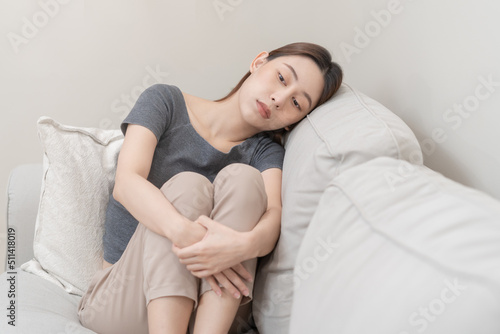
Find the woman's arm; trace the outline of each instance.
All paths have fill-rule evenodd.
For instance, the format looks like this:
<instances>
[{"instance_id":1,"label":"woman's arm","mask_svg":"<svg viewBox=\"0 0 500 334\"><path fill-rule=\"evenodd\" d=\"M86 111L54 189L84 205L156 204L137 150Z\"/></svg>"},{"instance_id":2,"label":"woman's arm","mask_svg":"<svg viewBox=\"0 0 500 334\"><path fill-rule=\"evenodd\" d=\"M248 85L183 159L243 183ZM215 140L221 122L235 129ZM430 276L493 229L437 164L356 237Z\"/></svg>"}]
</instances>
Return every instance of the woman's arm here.
<instances>
[{"instance_id":1,"label":"woman's arm","mask_svg":"<svg viewBox=\"0 0 500 334\"><path fill-rule=\"evenodd\" d=\"M233 268L245 260L266 255L273 250L280 235L281 213L281 183L282 171L277 168L266 169L262 174L268 199L268 206L266 211L253 229L248 232L238 232L207 217L200 217L197 221L208 230L202 241L186 248L174 247L175 252L183 264L197 277L205 277L219 272L227 268Z\"/></svg>"},{"instance_id":2,"label":"woman's arm","mask_svg":"<svg viewBox=\"0 0 500 334\"><path fill-rule=\"evenodd\" d=\"M147 180L151 167L153 157L157 142L156 137L151 130L139 125L129 124L126 133L123 145L120 152L118 160L113 193L114 198L119 202L141 223L151 230L158 234L166 237L176 244L188 246L202 239L206 232L204 228L181 215L167 199L160 190Z\"/></svg>"},{"instance_id":3,"label":"woman's arm","mask_svg":"<svg viewBox=\"0 0 500 334\"><path fill-rule=\"evenodd\" d=\"M280 235L282 206L281 196L282 176L282 171L278 168L270 168L261 173L263 178L268 199L268 206L266 211L261 218L259 222L252 231L246 233L247 240L246 244L248 252L248 258L262 257L268 254L273 250Z\"/></svg>"}]
</instances>

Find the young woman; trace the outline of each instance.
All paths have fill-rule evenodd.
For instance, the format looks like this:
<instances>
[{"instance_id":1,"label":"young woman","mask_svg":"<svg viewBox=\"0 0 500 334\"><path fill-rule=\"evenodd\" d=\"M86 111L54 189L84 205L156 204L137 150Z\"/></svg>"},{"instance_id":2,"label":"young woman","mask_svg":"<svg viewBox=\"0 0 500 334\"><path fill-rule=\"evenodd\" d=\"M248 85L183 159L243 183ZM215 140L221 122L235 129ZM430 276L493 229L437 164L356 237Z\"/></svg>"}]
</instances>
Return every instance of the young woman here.
<instances>
[{"instance_id":1,"label":"young woman","mask_svg":"<svg viewBox=\"0 0 500 334\"><path fill-rule=\"evenodd\" d=\"M281 210L281 172L284 149L270 138L270 133L279 134L289 130L316 107L329 99L339 89L342 79L342 71L323 47L308 43L293 43L270 52L262 52L251 62L249 71L224 99L211 101L190 95L171 85L154 85L143 93L121 126L125 139L118 159L114 189L108 207L105 225L103 270L96 273L78 308L79 319L83 325L99 333L186 333L191 315L194 322L194 333L228 333L240 305L247 304L251 299L257 258L271 253L279 237Z\"/></svg>"}]
</instances>

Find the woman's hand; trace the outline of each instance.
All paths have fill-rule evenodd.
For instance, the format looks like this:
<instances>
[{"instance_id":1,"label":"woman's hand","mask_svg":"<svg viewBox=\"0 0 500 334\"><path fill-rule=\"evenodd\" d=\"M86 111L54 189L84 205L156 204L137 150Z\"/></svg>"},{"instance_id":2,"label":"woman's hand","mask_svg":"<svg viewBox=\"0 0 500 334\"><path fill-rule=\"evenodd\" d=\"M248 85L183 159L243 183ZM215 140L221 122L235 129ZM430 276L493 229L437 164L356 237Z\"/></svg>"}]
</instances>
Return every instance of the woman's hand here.
<instances>
[{"instance_id":1,"label":"woman's hand","mask_svg":"<svg viewBox=\"0 0 500 334\"><path fill-rule=\"evenodd\" d=\"M243 295L248 296L249 291L242 279L251 282L253 279L252 275L244 268L241 262L249 258L246 251L248 243L245 237L244 233L238 232L205 216L200 216L195 222L198 228L202 228L205 232L205 234L201 241L181 249L178 245L173 244L172 248L174 252L179 258L180 262L186 265L187 269L195 276L201 278L205 278L217 295L221 296L222 293L221 286L225 288L233 297L238 299Z\"/></svg>"},{"instance_id":2,"label":"woman's hand","mask_svg":"<svg viewBox=\"0 0 500 334\"><path fill-rule=\"evenodd\" d=\"M236 231L205 216L201 216L195 221L206 228L206 233L202 240L190 246L181 249L177 245L173 244L173 251L179 258L181 263L185 264L188 270L198 277L208 277L219 273L229 268L234 268L244 279L251 278L249 273L241 266L241 262L250 258L249 253L250 245L245 233Z\"/></svg>"},{"instance_id":3,"label":"woman's hand","mask_svg":"<svg viewBox=\"0 0 500 334\"><path fill-rule=\"evenodd\" d=\"M236 271L231 268L225 270L220 273L205 278L210 285L213 291L219 296L223 295L222 294L221 286L225 288L234 298L239 299L241 295L248 296L250 291L248 289L241 279L237 271ZM247 273L245 269L240 265L242 269ZM249 277L251 282L251 276Z\"/></svg>"},{"instance_id":4,"label":"woman's hand","mask_svg":"<svg viewBox=\"0 0 500 334\"><path fill-rule=\"evenodd\" d=\"M182 224L179 224L177 231L173 236L172 241L173 245L175 245L174 249L178 247L181 248L187 247L197 243L202 240L205 236L207 231L205 227L182 216Z\"/></svg>"}]
</instances>

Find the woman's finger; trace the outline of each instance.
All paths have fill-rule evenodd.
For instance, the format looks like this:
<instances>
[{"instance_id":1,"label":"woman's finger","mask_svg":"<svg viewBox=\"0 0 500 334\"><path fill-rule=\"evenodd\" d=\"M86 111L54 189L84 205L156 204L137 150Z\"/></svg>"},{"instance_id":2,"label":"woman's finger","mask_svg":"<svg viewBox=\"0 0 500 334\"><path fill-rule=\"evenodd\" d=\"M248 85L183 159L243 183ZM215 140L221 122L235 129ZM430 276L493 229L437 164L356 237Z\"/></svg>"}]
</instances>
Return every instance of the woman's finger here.
<instances>
[{"instance_id":1,"label":"woman's finger","mask_svg":"<svg viewBox=\"0 0 500 334\"><path fill-rule=\"evenodd\" d=\"M223 271L223 272L229 281L245 296L249 296L249 291L247 287L241 278L236 272L231 269L228 269Z\"/></svg>"},{"instance_id":2,"label":"woman's finger","mask_svg":"<svg viewBox=\"0 0 500 334\"><path fill-rule=\"evenodd\" d=\"M191 274L196 277L201 278L209 277L213 275L214 274L209 273L206 271L191 271Z\"/></svg>"},{"instance_id":3,"label":"woman's finger","mask_svg":"<svg viewBox=\"0 0 500 334\"><path fill-rule=\"evenodd\" d=\"M182 249L177 246L178 245L172 244L172 250L174 253L175 254L178 256L179 255L179 251Z\"/></svg>"},{"instance_id":4,"label":"woman's finger","mask_svg":"<svg viewBox=\"0 0 500 334\"><path fill-rule=\"evenodd\" d=\"M191 271L192 272L196 272L205 271L207 276L213 275L215 273L219 271L209 272L209 270L211 268L207 268L205 265L196 263L197 264L187 265L186 266L187 270ZM183 263L182 260L181 263Z\"/></svg>"},{"instance_id":5,"label":"woman's finger","mask_svg":"<svg viewBox=\"0 0 500 334\"><path fill-rule=\"evenodd\" d=\"M171 247L176 255L180 258L190 258L196 256L200 253L198 243L193 244L193 245L182 248L182 249L175 246Z\"/></svg>"},{"instance_id":6,"label":"woman's finger","mask_svg":"<svg viewBox=\"0 0 500 334\"><path fill-rule=\"evenodd\" d=\"M230 268L232 269L240 276L244 279L249 282L251 282L253 281L253 277L252 276L241 263Z\"/></svg>"},{"instance_id":7,"label":"woman's finger","mask_svg":"<svg viewBox=\"0 0 500 334\"><path fill-rule=\"evenodd\" d=\"M228 292L231 295L235 298L238 299L242 296L241 295L237 288L231 283L223 273L219 273L214 275L217 280Z\"/></svg>"},{"instance_id":8,"label":"woman's finger","mask_svg":"<svg viewBox=\"0 0 500 334\"><path fill-rule=\"evenodd\" d=\"M206 280L209 284L214 292L220 297L222 296L222 291L219 285L214 277L215 276L208 276L210 277L205 277Z\"/></svg>"},{"instance_id":9,"label":"woman's finger","mask_svg":"<svg viewBox=\"0 0 500 334\"><path fill-rule=\"evenodd\" d=\"M203 260L198 257L192 257L190 258L179 258L180 263L182 263L186 265L198 264L203 261Z\"/></svg>"}]
</instances>

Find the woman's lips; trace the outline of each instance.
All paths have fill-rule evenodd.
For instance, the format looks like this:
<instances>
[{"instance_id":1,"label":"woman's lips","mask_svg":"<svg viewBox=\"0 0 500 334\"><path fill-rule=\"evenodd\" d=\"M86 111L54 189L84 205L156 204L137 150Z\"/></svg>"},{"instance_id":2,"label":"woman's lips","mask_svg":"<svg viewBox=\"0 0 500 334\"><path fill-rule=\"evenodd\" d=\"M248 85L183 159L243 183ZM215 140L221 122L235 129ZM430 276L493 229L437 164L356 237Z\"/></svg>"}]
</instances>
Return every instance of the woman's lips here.
<instances>
[{"instance_id":1,"label":"woman's lips","mask_svg":"<svg viewBox=\"0 0 500 334\"><path fill-rule=\"evenodd\" d=\"M263 103L259 101L257 101L258 110L260 114L263 118L268 119L270 118L270 111L266 104Z\"/></svg>"}]
</instances>

